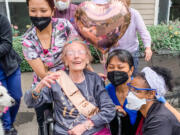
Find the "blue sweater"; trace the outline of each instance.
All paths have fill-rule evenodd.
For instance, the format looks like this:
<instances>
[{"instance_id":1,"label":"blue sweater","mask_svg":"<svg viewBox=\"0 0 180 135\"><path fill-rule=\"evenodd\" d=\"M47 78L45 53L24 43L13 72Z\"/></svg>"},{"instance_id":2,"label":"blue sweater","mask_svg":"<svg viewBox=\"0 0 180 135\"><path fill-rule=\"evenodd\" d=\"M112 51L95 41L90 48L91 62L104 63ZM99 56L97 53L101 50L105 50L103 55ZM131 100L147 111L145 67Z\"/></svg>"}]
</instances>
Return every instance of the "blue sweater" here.
<instances>
[{"instance_id":1,"label":"blue sweater","mask_svg":"<svg viewBox=\"0 0 180 135\"><path fill-rule=\"evenodd\" d=\"M137 116L137 111L133 110L130 110L126 108L127 100L126 98L125 101L123 105L121 105L116 95L116 91L115 86L110 83L110 85L109 83L106 87L106 91L107 89L108 93L112 100L115 105L122 106L125 111L126 111L130 118L130 122L133 126L135 124Z\"/></svg>"}]
</instances>

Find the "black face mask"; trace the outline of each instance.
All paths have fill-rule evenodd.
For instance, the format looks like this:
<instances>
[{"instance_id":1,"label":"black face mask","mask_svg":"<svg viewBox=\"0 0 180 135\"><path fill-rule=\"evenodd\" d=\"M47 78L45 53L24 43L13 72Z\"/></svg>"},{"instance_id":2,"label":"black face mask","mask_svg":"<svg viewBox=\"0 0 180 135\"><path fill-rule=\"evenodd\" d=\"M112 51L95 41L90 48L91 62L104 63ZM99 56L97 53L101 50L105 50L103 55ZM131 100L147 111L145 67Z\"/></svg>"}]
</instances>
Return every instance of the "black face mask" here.
<instances>
[{"instance_id":1,"label":"black face mask","mask_svg":"<svg viewBox=\"0 0 180 135\"><path fill-rule=\"evenodd\" d=\"M51 21L51 17L35 17L31 16L30 18L35 27L40 31L41 31L47 27Z\"/></svg>"},{"instance_id":2,"label":"black face mask","mask_svg":"<svg viewBox=\"0 0 180 135\"><path fill-rule=\"evenodd\" d=\"M116 87L126 82L129 78L128 74L126 72L120 71L111 71L113 72L108 72L107 76L109 81Z\"/></svg>"}]
</instances>

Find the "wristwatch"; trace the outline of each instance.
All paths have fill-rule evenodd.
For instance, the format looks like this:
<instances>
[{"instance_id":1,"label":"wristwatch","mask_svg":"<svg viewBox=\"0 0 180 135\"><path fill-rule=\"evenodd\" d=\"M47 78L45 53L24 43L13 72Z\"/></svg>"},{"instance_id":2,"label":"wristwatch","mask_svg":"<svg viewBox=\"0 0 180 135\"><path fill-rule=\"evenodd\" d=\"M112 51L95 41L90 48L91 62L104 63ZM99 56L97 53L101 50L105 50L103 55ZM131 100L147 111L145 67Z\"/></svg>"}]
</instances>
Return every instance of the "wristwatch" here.
<instances>
[{"instance_id":1,"label":"wristwatch","mask_svg":"<svg viewBox=\"0 0 180 135\"><path fill-rule=\"evenodd\" d=\"M32 92L32 95L36 98L40 96L40 92L36 92L34 89Z\"/></svg>"}]
</instances>

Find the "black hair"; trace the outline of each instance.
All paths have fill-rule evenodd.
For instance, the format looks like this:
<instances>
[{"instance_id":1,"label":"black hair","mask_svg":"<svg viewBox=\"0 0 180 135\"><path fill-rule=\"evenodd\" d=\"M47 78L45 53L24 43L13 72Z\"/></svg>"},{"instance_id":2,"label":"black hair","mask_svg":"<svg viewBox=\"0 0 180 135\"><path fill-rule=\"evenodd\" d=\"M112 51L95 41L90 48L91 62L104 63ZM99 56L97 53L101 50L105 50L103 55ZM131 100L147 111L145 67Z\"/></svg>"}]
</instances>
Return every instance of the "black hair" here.
<instances>
[{"instance_id":1,"label":"black hair","mask_svg":"<svg viewBox=\"0 0 180 135\"><path fill-rule=\"evenodd\" d=\"M128 64L131 70L131 67L135 66L134 65L133 57L132 57L131 53L125 50L121 49L116 49L118 50L114 50L108 54L108 56L106 64L106 68L107 68L111 60L114 56L117 56L119 60L119 61L128 63Z\"/></svg>"},{"instance_id":2,"label":"black hair","mask_svg":"<svg viewBox=\"0 0 180 135\"><path fill-rule=\"evenodd\" d=\"M153 66L152 68L151 66L151 69L164 78L166 85L169 91L172 91L173 87L172 81L173 79L172 73L169 69L162 67L157 66Z\"/></svg>"},{"instance_id":3,"label":"black hair","mask_svg":"<svg viewBox=\"0 0 180 135\"><path fill-rule=\"evenodd\" d=\"M170 70L166 68L157 66L153 66L150 68L158 74L158 75L162 76L165 82L166 86L170 92L171 90L172 92L173 87L172 82L172 78L173 80L172 74ZM139 72L141 73L137 73L135 77L141 77L141 78L146 81L146 82L147 86L149 86L150 89L150 87L148 83L146 80L145 75L145 73L143 72Z\"/></svg>"},{"instance_id":4,"label":"black hair","mask_svg":"<svg viewBox=\"0 0 180 135\"><path fill-rule=\"evenodd\" d=\"M46 0L44 1L48 2L48 4L52 11L54 10L55 5L53 0ZM29 8L29 1L31 0L26 0L26 3Z\"/></svg>"}]
</instances>

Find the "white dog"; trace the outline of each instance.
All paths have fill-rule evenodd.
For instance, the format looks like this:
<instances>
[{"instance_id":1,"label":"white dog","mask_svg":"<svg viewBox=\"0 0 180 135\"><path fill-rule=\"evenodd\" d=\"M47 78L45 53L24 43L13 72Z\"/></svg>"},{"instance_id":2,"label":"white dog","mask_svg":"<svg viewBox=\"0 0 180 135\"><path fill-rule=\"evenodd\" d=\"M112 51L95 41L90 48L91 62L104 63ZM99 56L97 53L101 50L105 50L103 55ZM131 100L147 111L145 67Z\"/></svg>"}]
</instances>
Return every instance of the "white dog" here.
<instances>
[{"instance_id":1,"label":"white dog","mask_svg":"<svg viewBox=\"0 0 180 135\"><path fill-rule=\"evenodd\" d=\"M0 118L7 110L7 108L13 106L15 104L15 100L10 96L9 95L6 89L7 88L5 88L2 86L0 86ZM0 135L4 135L4 132L1 120L0 121Z\"/></svg>"}]
</instances>

